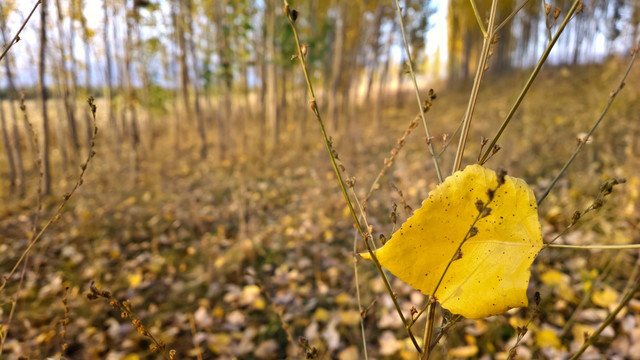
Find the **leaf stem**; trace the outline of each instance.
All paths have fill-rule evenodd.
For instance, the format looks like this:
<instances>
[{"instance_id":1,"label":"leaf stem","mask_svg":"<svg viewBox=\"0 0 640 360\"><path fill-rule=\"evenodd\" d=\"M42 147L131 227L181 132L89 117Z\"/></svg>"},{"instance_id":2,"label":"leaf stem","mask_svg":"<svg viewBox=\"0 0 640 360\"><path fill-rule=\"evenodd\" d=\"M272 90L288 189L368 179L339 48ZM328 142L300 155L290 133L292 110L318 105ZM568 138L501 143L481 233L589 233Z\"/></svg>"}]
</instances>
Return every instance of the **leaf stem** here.
<instances>
[{"instance_id":1,"label":"leaf stem","mask_svg":"<svg viewBox=\"0 0 640 360\"><path fill-rule=\"evenodd\" d=\"M309 104L317 119L329 157L338 180L341 190L353 219L355 225L362 238L379 274L381 275L386 288L403 323L406 330L418 352L423 352L416 340L401 309L397 299L385 274L368 240L372 234L367 234L362 227L346 189L346 186L338 167L335 157L332 151L332 145L328 138L323 121L318 108L315 95L306 64L305 57L302 53L300 42L295 23L292 18L287 0L283 0L285 13L290 23L296 44L299 60L305 77L310 99Z\"/></svg>"},{"instance_id":2,"label":"leaf stem","mask_svg":"<svg viewBox=\"0 0 640 360\"><path fill-rule=\"evenodd\" d=\"M519 95L506 116L498 131L478 163L482 165L487 159L489 155L514 115L538 74L549 55L553 47L557 41L560 35L565 28L581 0L574 0L573 4L568 13L565 17L560 27L547 46Z\"/></svg>"},{"instance_id":3,"label":"leaf stem","mask_svg":"<svg viewBox=\"0 0 640 360\"><path fill-rule=\"evenodd\" d=\"M395 0L396 8L400 24L400 27L403 39L405 51L408 59L408 63L410 74L414 87L420 113L427 137L429 148L439 182L440 184L443 180L442 174L439 166L432 140L430 142L431 136L427 123L423 108L423 103L421 99L418 86L413 69L411 54L405 33L405 29L399 2L399 0Z\"/></svg>"},{"instance_id":4,"label":"leaf stem","mask_svg":"<svg viewBox=\"0 0 640 360\"><path fill-rule=\"evenodd\" d=\"M493 0L492 2L490 14L488 31L484 36L482 49L475 75L474 82L464 116L463 124L452 173L460 169L465 147L469 132L471 121L477 100L480 84L484 74L489 52L494 35L494 29L495 17L497 10L497 0Z\"/></svg>"}]
</instances>

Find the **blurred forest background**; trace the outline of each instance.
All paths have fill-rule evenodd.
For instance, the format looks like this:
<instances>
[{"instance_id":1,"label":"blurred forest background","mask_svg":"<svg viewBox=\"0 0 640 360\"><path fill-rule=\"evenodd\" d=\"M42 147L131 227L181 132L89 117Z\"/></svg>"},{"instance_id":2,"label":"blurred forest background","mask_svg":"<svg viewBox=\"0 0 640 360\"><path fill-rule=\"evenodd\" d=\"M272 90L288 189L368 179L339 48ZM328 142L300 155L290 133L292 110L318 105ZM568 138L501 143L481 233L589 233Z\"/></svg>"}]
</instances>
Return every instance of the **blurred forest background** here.
<instances>
[{"instance_id":1,"label":"blurred forest background","mask_svg":"<svg viewBox=\"0 0 640 360\"><path fill-rule=\"evenodd\" d=\"M363 349L355 287L361 286L368 354L376 358L417 358L371 263L358 262L359 279L354 278L354 231L308 102L305 78L292 56L296 51L293 33L278 0L64 0L0 1L0 42L8 45L34 8L34 12L18 41L0 61L0 274L4 275L0 299L0 358L151 359L160 356L148 350L153 343L106 301L86 299L91 280L121 300L131 299L132 310L151 334L177 351L177 358L272 359L302 356L301 335L325 358L360 359ZM290 4L299 12L298 27L324 119L347 173L357 179L356 192L363 197L417 112L394 3L370 0L338 1L307 0ZM602 111L640 38L640 2L633 0L589 1L569 22L542 71L488 165L524 179L540 194ZM559 241L576 244L638 242L640 167L640 71L635 67L602 126L539 211L546 241L570 225L572 213L594 202L601 182L614 176L627 179L603 208ZM609 312L638 271L638 252L574 251L545 249L533 265L532 288L543 294L540 308L518 350L522 358L561 358L577 348ZM451 169L455 152L448 146L463 116L482 45L482 34L469 1L405 1L400 1L413 63L422 93L433 87L438 95L428 116L443 169ZM464 164L475 163L482 137L491 138L571 4L570 0L546 2L502 0L498 2L498 24L520 9L500 30L489 59ZM389 214L401 224L437 184L423 135L416 128L380 182L366 206L377 235L390 237L394 227ZM515 310L505 315L477 321L464 320L448 333L434 357L503 358L532 312ZM594 358L640 358L640 300L635 300L588 354ZM399 281L393 282L404 309L420 308L424 296ZM64 200L66 207L33 247L29 244ZM92 112L85 99L96 97L98 135L93 146ZM484 21L491 1L475 1ZM95 150L85 175L78 181L84 159ZM67 195L77 182L82 184L68 201Z\"/></svg>"}]
</instances>

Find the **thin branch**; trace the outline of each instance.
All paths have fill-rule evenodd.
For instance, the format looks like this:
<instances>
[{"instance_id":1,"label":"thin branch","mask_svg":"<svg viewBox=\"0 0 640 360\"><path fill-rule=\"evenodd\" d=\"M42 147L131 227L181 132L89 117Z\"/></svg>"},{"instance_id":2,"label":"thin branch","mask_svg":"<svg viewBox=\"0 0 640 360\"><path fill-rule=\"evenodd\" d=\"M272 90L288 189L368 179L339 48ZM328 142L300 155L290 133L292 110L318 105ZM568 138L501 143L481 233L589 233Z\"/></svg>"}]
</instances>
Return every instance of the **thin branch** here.
<instances>
[{"instance_id":1,"label":"thin branch","mask_svg":"<svg viewBox=\"0 0 640 360\"><path fill-rule=\"evenodd\" d=\"M40 5L42 1L38 0L31 11L26 19L16 34L13 38L9 43L5 45L5 49L4 50L0 56L0 61L5 57L11 47L15 44L20 40L19 34L20 36L20 34L27 24L31 17L34 13L39 5ZM0 14L0 16L5 16L1 14Z\"/></svg>"},{"instance_id":2,"label":"thin branch","mask_svg":"<svg viewBox=\"0 0 640 360\"><path fill-rule=\"evenodd\" d=\"M593 345L600 334L606 327L614 321L617 315L629 302L637 291L640 290L640 279L636 279L636 283L634 287L627 292L619 304L614 311L610 313L604 321L595 332L586 338L584 343L581 347L569 360L577 360L586 350L590 345Z\"/></svg>"},{"instance_id":3,"label":"thin branch","mask_svg":"<svg viewBox=\"0 0 640 360\"><path fill-rule=\"evenodd\" d=\"M640 244L615 245L576 245L554 244L547 244L546 247L553 248L563 248L576 249L587 250L591 249L610 250L623 250L636 249L640 249Z\"/></svg>"},{"instance_id":4,"label":"thin branch","mask_svg":"<svg viewBox=\"0 0 640 360\"><path fill-rule=\"evenodd\" d=\"M405 50L408 60L408 64L411 78L413 83L420 113L426 133L427 139L431 139L431 136L423 109L423 103L421 99L418 86L413 69L411 53L409 47L406 36L405 31L404 23L399 3L399 0L395 0L396 8L400 24ZM433 144L430 140L428 144L437 175L440 184L443 180L442 174L438 162L438 161Z\"/></svg>"},{"instance_id":5,"label":"thin branch","mask_svg":"<svg viewBox=\"0 0 640 360\"><path fill-rule=\"evenodd\" d=\"M518 5L510 15L497 26L494 31L495 32L497 33L501 29L527 4L529 0L525 0L519 5Z\"/></svg>"},{"instance_id":6,"label":"thin branch","mask_svg":"<svg viewBox=\"0 0 640 360\"><path fill-rule=\"evenodd\" d=\"M98 130L96 123L96 109L94 97L89 97L88 102L92 115L92 122L93 130L90 145L90 150L85 161L81 166L81 171L76 182L70 192L66 193L63 197L63 201L58 206L54 214L47 222L37 234L35 232L27 247L23 252L18 260L8 275L5 276L2 285L0 285L0 292L4 289L8 281L13 275L21 263L27 256L31 250L51 224L58 220L65 206L76 191L83 183L84 179L84 175L91 160L96 154L94 150L96 137Z\"/></svg>"},{"instance_id":7,"label":"thin branch","mask_svg":"<svg viewBox=\"0 0 640 360\"><path fill-rule=\"evenodd\" d=\"M474 14L480 29L484 37L486 37L487 33L486 28L485 30L484 25L480 15L476 4L474 0L470 0L470 3L472 7Z\"/></svg>"},{"instance_id":8,"label":"thin branch","mask_svg":"<svg viewBox=\"0 0 640 360\"><path fill-rule=\"evenodd\" d=\"M461 134L456 154L454 165L452 172L453 173L460 169L465 147L469 132L471 121L475 107L480 86L485 70L486 65L489 54L489 50L494 36L494 27L495 17L497 10L497 4L498 0L493 0L491 7L488 32L483 39L483 45L481 55L479 59L472 89L467 107L465 112Z\"/></svg>"},{"instance_id":9,"label":"thin branch","mask_svg":"<svg viewBox=\"0 0 640 360\"><path fill-rule=\"evenodd\" d=\"M568 168L572 163L582 148L601 122L619 93L622 89L624 87L625 81L630 71L639 51L638 49L634 50L631 59L624 74L620 80L616 89L609 97L607 104L594 124L585 137L586 138L580 140L573 153L552 181L547 187L544 192L538 200L538 206L545 200L551 190L565 173Z\"/></svg>"},{"instance_id":10,"label":"thin branch","mask_svg":"<svg viewBox=\"0 0 640 360\"><path fill-rule=\"evenodd\" d=\"M374 252L369 243L368 239L372 236L365 232L359 220L346 189L346 185L339 170L333 150L317 105L315 94L308 71L305 60L305 56L302 52L301 46L295 23L291 15L291 11L287 0L283 0L284 4L284 12L290 23L296 44L298 54L297 55L303 71L309 93L309 104L316 117L321 131L325 146L329 156L340 187L356 227L361 236L378 272L382 277L386 288L402 321L407 332L417 350L422 353L422 350L414 337L402 311L395 295Z\"/></svg>"},{"instance_id":11,"label":"thin branch","mask_svg":"<svg viewBox=\"0 0 640 360\"><path fill-rule=\"evenodd\" d=\"M514 115L538 74L549 55L553 47L557 41L560 35L568 23L572 15L576 10L581 0L574 0L573 4L558 30L551 41L547 46L519 95L500 127L487 149L478 163L483 164L487 159L499 139Z\"/></svg>"},{"instance_id":12,"label":"thin branch","mask_svg":"<svg viewBox=\"0 0 640 360\"><path fill-rule=\"evenodd\" d=\"M361 296L359 286L359 280L357 262L358 262L357 253L357 233L354 232L353 251L353 262L355 278L354 278L356 290L356 298L358 306L358 310L360 314L360 328L362 340L364 356L364 360L368 360L367 346L366 341L366 336L364 324L364 315L361 303Z\"/></svg>"}]
</instances>

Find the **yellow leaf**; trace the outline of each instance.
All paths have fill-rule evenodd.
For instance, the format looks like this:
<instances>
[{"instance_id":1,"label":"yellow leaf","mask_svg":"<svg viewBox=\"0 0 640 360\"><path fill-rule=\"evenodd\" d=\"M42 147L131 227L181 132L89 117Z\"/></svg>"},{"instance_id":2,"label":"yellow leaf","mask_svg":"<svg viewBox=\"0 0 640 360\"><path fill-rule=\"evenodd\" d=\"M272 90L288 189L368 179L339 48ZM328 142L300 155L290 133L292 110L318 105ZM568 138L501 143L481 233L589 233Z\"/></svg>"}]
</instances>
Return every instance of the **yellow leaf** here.
<instances>
[{"instance_id":1,"label":"yellow leaf","mask_svg":"<svg viewBox=\"0 0 640 360\"><path fill-rule=\"evenodd\" d=\"M135 274L128 274L128 278L129 282L131 288L136 288L142 281L143 277L141 272L137 271L136 272Z\"/></svg>"},{"instance_id":2,"label":"yellow leaf","mask_svg":"<svg viewBox=\"0 0 640 360\"><path fill-rule=\"evenodd\" d=\"M138 360L140 359L139 355L135 354L128 354L121 359L124 360Z\"/></svg>"},{"instance_id":3,"label":"yellow leaf","mask_svg":"<svg viewBox=\"0 0 640 360\"><path fill-rule=\"evenodd\" d=\"M552 269L545 272L541 275L541 281L546 285L552 286L556 285L567 284L569 283L569 276L557 270Z\"/></svg>"},{"instance_id":4,"label":"yellow leaf","mask_svg":"<svg viewBox=\"0 0 640 360\"><path fill-rule=\"evenodd\" d=\"M560 348L561 344L560 340L554 331L550 330L541 330L536 333L536 344L541 347L545 347Z\"/></svg>"},{"instance_id":5,"label":"yellow leaf","mask_svg":"<svg viewBox=\"0 0 640 360\"><path fill-rule=\"evenodd\" d=\"M460 346L449 350L448 354L450 358L457 357L466 358L475 356L478 352L478 347L475 345L466 345L464 346Z\"/></svg>"},{"instance_id":6,"label":"yellow leaf","mask_svg":"<svg viewBox=\"0 0 640 360\"><path fill-rule=\"evenodd\" d=\"M615 290L608 286L607 286L599 290L594 291L591 297L592 302L598 306L604 308L606 308L612 305L617 303L618 298L618 294Z\"/></svg>"},{"instance_id":7,"label":"yellow leaf","mask_svg":"<svg viewBox=\"0 0 640 360\"><path fill-rule=\"evenodd\" d=\"M360 323L361 317L360 313L356 310L347 310L345 311L339 311L338 314L340 324L350 326L354 326L359 324Z\"/></svg>"},{"instance_id":8,"label":"yellow leaf","mask_svg":"<svg viewBox=\"0 0 640 360\"><path fill-rule=\"evenodd\" d=\"M444 277L445 269L461 244L479 212L476 205L478 199L487 204L488 198L487 190L497 188L497 176L495 172L478 165L471 165L449 177L432 191L422 205L392 237L386 244L374 252L380 263L398 277L426 295L430 295L436 290L436 297L443 307L454 313L476 319L503 313L511 308L527 306L526 291L530 275L530 266L543 245L535 198L532 191L523 180L507 176L503 185L495 192L494 199L488 206L492 209L490 214L476 222L477 234L466 241L461 248L462 257L452 262ZM365 258L370 258L369 254L361 254ZM441 278L442 282L435 290Z\"/></svg>"}]
</instances>

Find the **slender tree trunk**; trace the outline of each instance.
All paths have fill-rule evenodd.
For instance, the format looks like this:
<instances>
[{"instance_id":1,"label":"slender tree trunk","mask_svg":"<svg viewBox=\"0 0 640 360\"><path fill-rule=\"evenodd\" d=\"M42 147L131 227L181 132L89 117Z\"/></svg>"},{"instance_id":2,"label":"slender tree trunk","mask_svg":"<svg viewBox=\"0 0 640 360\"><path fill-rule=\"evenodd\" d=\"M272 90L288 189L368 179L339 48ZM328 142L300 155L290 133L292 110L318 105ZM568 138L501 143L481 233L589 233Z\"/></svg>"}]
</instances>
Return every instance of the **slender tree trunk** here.
<instances>
[{"instance_id":1,"label":"slender tree trunk","mask_svg":"<svg viewBox=\"0 0 640 360\"><path fill-rule=\"evenodd\" d=\"M130 139L134 154L137 156L137 151L140 140L138 121L138 116L136 106L136 93L132 78L133 67L132 58L132 53L135 43L133 38L136 32L134 28L136 26L135 13L137 10L135 5L135 1L132 1L131 11L134 13L127 14L126 24L128 37L127 35L125 50L125 64L126 70L125 74L126 84L128 94L127 105L130 118ZM137 169L137 158L134 165Z\"/></svg>"},{"instance_id":2,"label":"slender tree trunk","mask_svg":"<svg viewBox=\"0 0 640 360\"><path fill-rule=\"evenodd\" d=\"M179 61L180 67L181 87L184 111L188 121L192 121L191 107L189 101L189 79L187 61L187 48L185 34L186 11L184 8L184 0L176 0L178 4L178 11L176 32L177 34L179 49Z\"/></svg>"},{"instance_id":3,"label":"slender tree trunk","mask_svg":"<svg viewBox=\"0 0 640 360\"><path fill-rule=\"evenodd\" d=\"M108 0L103 0L103 7L104 15L103 38L105 50L106 80L105 95L107 102L107 108L106 110L110 125L112 129L117 153L119 154L121 146L121 138L115 114L113 100L113 61L111 51L111 44L109 34L109 11Z\"/></svg>"},{"instance_id":4,"label":"slender tree trunk","mask_svg":"<svg viewBox=\"0 0 640 360\"><path fill-rule=\"evenodd\" d=\"M45 80L46 52L46 44L47 40L46 25L47 6L48 0L42 0L40 9L41 17L39 57L39 70L38 68L40 93L42 117L42 163L41 174L43 195L49 195L51 191L50 151L49 122L47 108L47 94Z\"/></svg>"},{"instance_id":5,"label":"slender tree trunk","mask_svg":"<svg viewBox=\"0 0 640 360\"><path fill-rule=\"evenodd\" d=\"M5 73L9 87L8 88L10 93L9 98L9 102L11 117L13 120L11 130L12 141L8 141L13 145L7 152L8 156L12 154L11 158L14 162L16 176L16 180L20 197L23 197L25 193L24 172L24 167L22 157L22 151L20 141L20 135L18 127L18 117L16 109L16 98L17 90L14 82L11 62L13 59L11 54L7 54L4 60ZM4 9L0 3L0 30L2 37L4 44L9 43L6 30L6 22L4 16Z\"/></svg>"},{"instance_id":6,"label":"slender tree trunk","mask_svg":"<svg viewBox=\"0 0 640 360\"><path fill-rule=\"evenodd\" d=\"M380 126L382 122L381 111L381 107L383 107L386 101L386 93L385 93L388 75L390 64L391 55L391 51L393 44L394 37L397 27L397 21L393 21L391 31L389 32L387 42L385 46L385 52L387 55L387 61L385 61L383 66L378 85L377 99L376 99L374 107L375 111L375 121L378 126Z\"/></svg>"},{"instance_id":7,"label":"slender tree trunk","mask_svg":"<svg viewBox=\"0 0 640 360\"><path fill-rule=\"evenodd\" d=\"M78 10L82 28L84 45L85 67L86 65L85 80L85 96L91 95L92 71L92 67L90 49L90 43L89 30L87 26L86 19L82 11L84 7L84 0L80 0L80 7ZM91 142L93 129L90 110L85 105L84 109L85 119L85 143L87 154L91 151Z\"/></svg>"},{"instance_id":8,"label":"slender tree trunk","mask_svg":"<svg viewBox=\"0 0 640 360\"><path fill-rule=\"evenodd\" d=\"M178 90L181 86L181 82L178 76L178 71L175 67L175 64L179 62L180 51L178 46L179 40L179 27L176 7L180 6L177 1L173 1L169 4L170 8L170 12L171 24L173 28L172 39L173 46L172 47L172 59L174 60L171 65L171 74L173 79L175 79L176 83L172 90L172 99L174 123L174 152L177 159L180 155L181 129L181 118L179 114L179 97Z\"/></svg>"},{"instance_id":9,"label":"slender tree trunk","mask_svg":"<svg viewBox=\"0 0 640 360\"><path fill-rule=\"evenodd\" d=\"M6 155L9 167L10 182L10 186L12 189L16 186L17 180L17 173L13 155L12 147L10 143L8 130L7 129L4 107L2 101L0 101L0 121L2 132L2 136Z\"/></svg>"},{"instance_id":10,"label":"slender tree trunk","mask_svg":"<svg viewBox=\"0 0 640 360\"><path fill-rule=\"evenodd\" d=\"M67 65L67 54L70 58L74 58L74 53L67 53L64 43L64 39L67 38L64 31L64 17L60 0L55 0L58 15L57 22L58 33L60 45L60 64L61 62L59 77L60 79L61 93L70 133L71 143L73 147L73 158L77 157L77 153L80 148L74 108L72 97L73 88L69 84L69 77L75 77L68 68Z\"/></svg>"},{"instance_id":11,"label":"slender tree trunk","mask_svg":"<svg viewBox=\"0 0 640 360\"><path fill-rule=\"evenodd\" d=\"M275 14L276 9L275 0L266 0L267 4L265 17L266 29L266 63L266 97L267 119L270 129L271 145L275 147L279 141L279 114L277 94L276 66L275 61L276 57L275 40L276 15Z\"/></svg>"},{"instance_id":12,"label":"slender tree trunk","mask_svg":"<svg viewBox=\"0 0 640 360\"><path fill-rule=\"evenodd\" d=\"M200 110L199 97L199 86L200 74L198 70L197 56L194 38L195 34L193 30L193 19L192 15L193 11L193 7L192 0L186 0L187 6L185 19L187 20L187 27L190 35L188 43L191 57L194 75L194 78L192 82L194 91L194 110L196 118L201 145L200 150L200 158L204 160L207 156L207 143L206 130L203 115Z\"/></svg>"},{"instance_id":13,"label":"slender tree trunk","mask_svg":"<svg viewBox=\"0 0 640 360\"><path fill-rule=\"evenodd\" d=\"M335 24L334 45L333 50L332 69L331 90L329 94L329 112L331 120L332 130L337 131L339 122L338 115L338 101L337 96L342 74L342 67L344 48L344 26L346 7L346 3L341 3Z\"/></svg>"},{"instance_id":14,"label":"slender tree trunk","mask_svg":"<svg viewBox=\"0 0 640 360\"><path fill-rule=\"evenodd\" d=\"M380 29L382 20L382 16L384 12L385 6L379 5L376 9L374 14L373 27L371 38L371 46L372 52L369 67L365 101L368 104L370 100L371 91L374 77L376 70L378 70L378 60L380 44L379 40L380 36Z\"/></svg>"},{"instance_id":15,"label":"slender tree trunk","mask_svg":"<svg viewBox=\"0 0 640 360\"><path fill-rule=\"evenodd\" d=\"M217 50L221 63L220 78L222 85L222 95L219 103L223 106L219 106L218 117L218 132L219 154L221 160L227 158L227 146L230 140L230 132L231 122L226 120L232 119L231 99L232 85L232 60L229 53L229 41L228 37L225 33L223 28L224 18L226 14L226 1L218 1L214 3L217 5L216 18ZM267 0L267 10L271 3L276 0Z\"/></svg>"}]
</instances>

